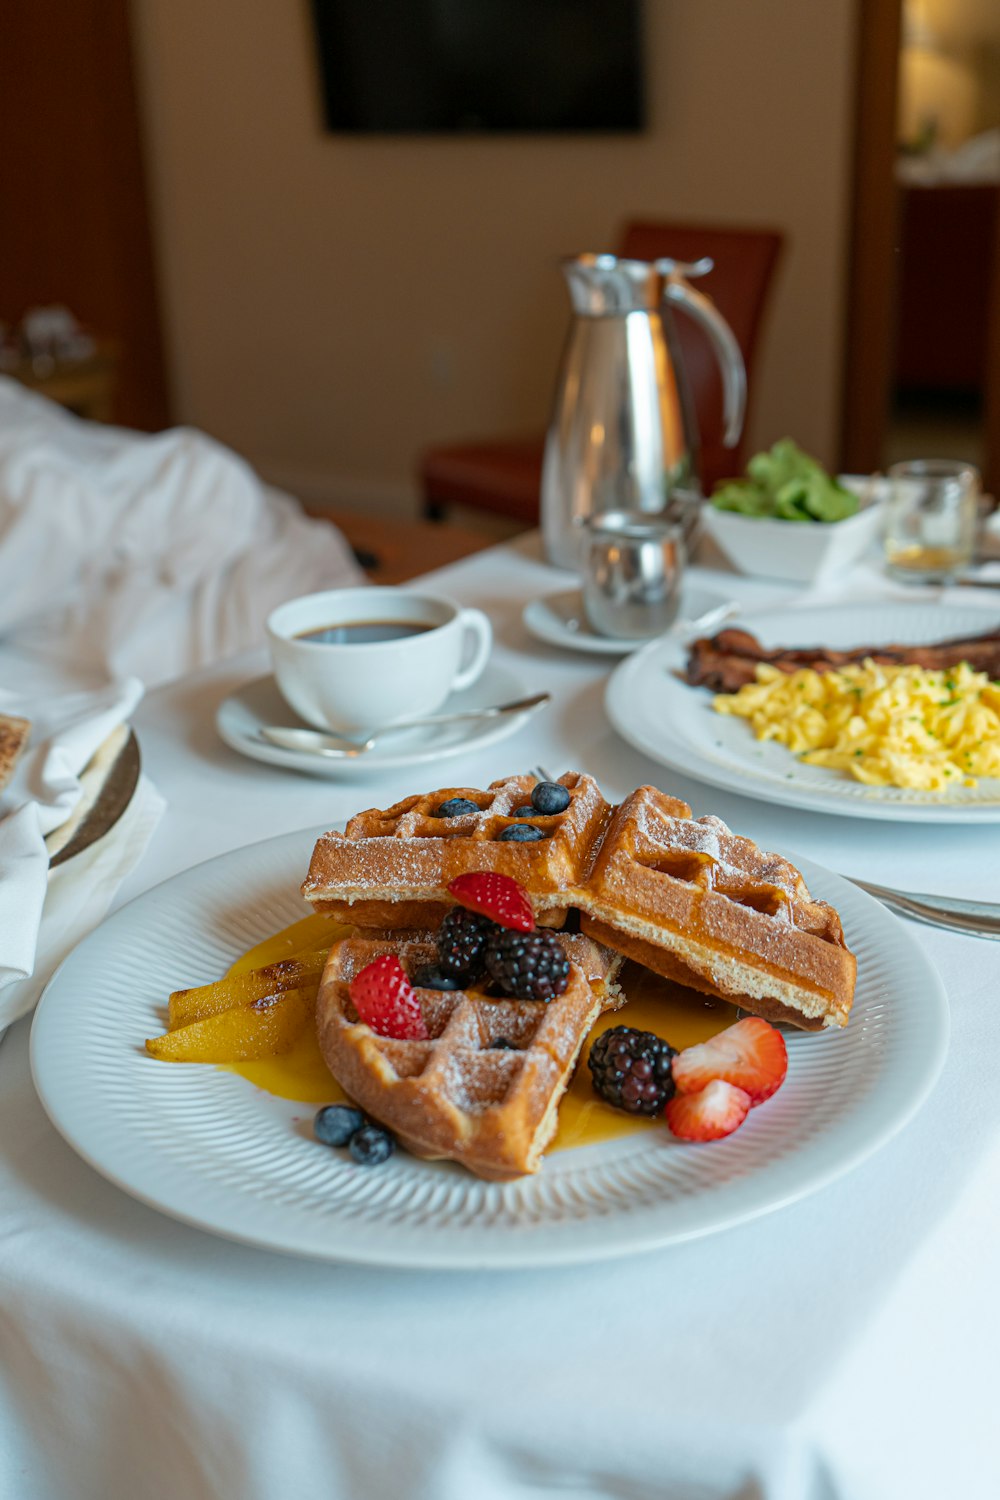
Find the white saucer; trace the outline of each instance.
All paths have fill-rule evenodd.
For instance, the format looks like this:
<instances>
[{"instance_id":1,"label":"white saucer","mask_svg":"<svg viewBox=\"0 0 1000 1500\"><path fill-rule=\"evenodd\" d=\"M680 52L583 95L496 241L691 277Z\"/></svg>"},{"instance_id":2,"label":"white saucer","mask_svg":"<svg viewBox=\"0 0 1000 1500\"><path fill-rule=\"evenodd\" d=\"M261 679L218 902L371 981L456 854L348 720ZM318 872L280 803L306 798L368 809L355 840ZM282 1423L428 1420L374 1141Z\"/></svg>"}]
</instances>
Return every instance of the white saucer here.
<instances>
[{"instance_id":1,"label":"white saucer","mask_svg":"<svg viewBox=\"0 0 1000 1500\"><path fill-rule=\"evenodd\" d=\"M585 615L582 592L578 587L549 594L529 602L522 611L522 620L526 628L535 638L552 645L577 651L615 656L628 655L649 643L644 640L630 640L600 636L590 627ZM722 596L696 586L683 588L679 618L692 619L723 602Z\"/></svg>"},{"instance_id":2,"label":"white saucer","mask_svg":"<svg viewBox=\"0 0 1000 1500\"><path fill-rule=\"evenodd\" d=\"M282 748L259 737L259 728L269 725L304 727L305 722L294 713L282 697L272 674L245 683L218 706L215 725L222 740L236 752L267 764L329 778L352 777L434 760L462 752L481 749L517 731L537 709L490 719L403 731L380 742L361 757L337 760ZM505 668L489 662L477 682L461 692L452 693L440 707L427 712L456 712L516 700L530 692L522 680Z\"/></svg>"}]
</instances>

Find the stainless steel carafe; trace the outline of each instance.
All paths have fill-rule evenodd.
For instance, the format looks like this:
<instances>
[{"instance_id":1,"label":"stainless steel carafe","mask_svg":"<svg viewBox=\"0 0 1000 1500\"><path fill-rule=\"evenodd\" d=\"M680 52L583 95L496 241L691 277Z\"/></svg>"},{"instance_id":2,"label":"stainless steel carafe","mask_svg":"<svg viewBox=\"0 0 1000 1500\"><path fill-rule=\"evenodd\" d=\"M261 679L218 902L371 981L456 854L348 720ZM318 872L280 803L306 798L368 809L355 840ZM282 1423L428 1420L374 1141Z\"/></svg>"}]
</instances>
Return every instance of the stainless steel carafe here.
<instances>
[{"instance_id":1,"label":"stainless steel carafe","mask_svg":"<svg viewBox=\"0 0 1000 1500\"><path fill-rule=\"evenodd\" d=\"M745 366L735 335L709 298L689 285L689 277L705 274L713 265L707 258L691 265L668 259L644 262L602 254L582 254L562 261L574 312L562 360L544 455L541 496L542 528L548 559L557 566L579 570L581 551L580 522L595 512L620 510L658 514L668 510L674 498L699 491L697 419L684 376L671 308L679 305L704 328L719 359L723 380L725 444L733 447L741 434L746 398Z\"/></svg>"}]
</instances>

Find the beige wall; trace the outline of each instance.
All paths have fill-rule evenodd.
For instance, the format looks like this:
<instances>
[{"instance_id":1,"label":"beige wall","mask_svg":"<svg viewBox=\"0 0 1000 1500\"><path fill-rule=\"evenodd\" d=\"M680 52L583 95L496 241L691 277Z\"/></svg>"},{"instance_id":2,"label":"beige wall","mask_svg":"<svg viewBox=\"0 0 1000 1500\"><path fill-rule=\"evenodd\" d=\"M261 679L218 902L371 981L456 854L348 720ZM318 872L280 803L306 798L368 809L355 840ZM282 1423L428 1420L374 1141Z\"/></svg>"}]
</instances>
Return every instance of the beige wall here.
<instances>
[{"instance_id":1,"label":"beige wall","mask_svg":"<svg viewBox=\"0 0 1000 1500\"><path fill-rule=\"evenodd\" d=\"M759 369L752 437L758 446L788 432L827 461L834 460L848 181L854 0L647 0L651 128L632 138L339 138L321 132L307 5L283 0L134 0L176 413L242 451L267 474L307 495L364 502L411 492L415 454L429 441L531 428L544 424L568 308L555 260L566 250L608 248L625 216L642 215L777 225L789 235Z\"/></svg>"}]
</instances>

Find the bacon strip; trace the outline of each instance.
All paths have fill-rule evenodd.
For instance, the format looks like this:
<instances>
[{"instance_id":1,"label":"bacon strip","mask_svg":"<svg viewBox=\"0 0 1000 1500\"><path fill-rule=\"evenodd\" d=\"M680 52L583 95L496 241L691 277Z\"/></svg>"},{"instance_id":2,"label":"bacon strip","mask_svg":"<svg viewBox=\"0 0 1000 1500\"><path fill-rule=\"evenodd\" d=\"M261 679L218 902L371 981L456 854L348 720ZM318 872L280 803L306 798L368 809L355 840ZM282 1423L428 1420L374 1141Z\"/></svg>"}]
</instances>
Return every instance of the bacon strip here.
<instances>
[{"instance_id":1,"label":"bacon strip","mask_svg":"<svg viewBox=\"0 0 1000 1500\"><path fill-rule=\"evenodd\" d=\"M966 661L975 671L985 672L993 679L1000 678L1000 629L978 635L919 645L895 644L859 647L839 652L821 646L767 651L751 633L730 627L713 636L695 640L690 646L685 679L693 686L705 686L716 692L733 693L746 684L754 681L757 664L767 663L789 673L803 667L822 672L860 663L869 658L882 665L915 665L934 670L948 669Z\"/></svg>"}]
</instances>

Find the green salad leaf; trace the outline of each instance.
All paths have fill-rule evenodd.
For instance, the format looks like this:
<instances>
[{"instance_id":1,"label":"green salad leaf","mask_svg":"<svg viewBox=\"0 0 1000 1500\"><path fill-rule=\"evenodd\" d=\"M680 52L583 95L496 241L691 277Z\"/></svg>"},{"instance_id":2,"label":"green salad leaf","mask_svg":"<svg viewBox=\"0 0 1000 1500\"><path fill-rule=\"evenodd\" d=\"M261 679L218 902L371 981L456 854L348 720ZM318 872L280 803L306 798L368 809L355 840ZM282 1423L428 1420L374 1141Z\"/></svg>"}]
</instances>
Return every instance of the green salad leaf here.
<instances>
[{"instance_id":1,"label":"green salad leaf","mask_svg":"<svg viewBox=\"0 0 1000 1500\"><path fill-rule=\"evenodd\" d=\"M781 439L769 451L756 454L748 461L745 478L721 481L714 489L710 502L717 508L756 517L768 517L799 522L836 522L856 514L859 508L858 497L825 472L819 463L804 452L791 439Z\"/></svg>"}]
</instances>

